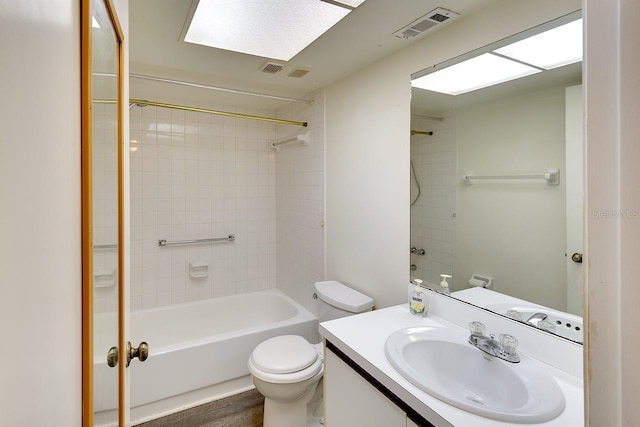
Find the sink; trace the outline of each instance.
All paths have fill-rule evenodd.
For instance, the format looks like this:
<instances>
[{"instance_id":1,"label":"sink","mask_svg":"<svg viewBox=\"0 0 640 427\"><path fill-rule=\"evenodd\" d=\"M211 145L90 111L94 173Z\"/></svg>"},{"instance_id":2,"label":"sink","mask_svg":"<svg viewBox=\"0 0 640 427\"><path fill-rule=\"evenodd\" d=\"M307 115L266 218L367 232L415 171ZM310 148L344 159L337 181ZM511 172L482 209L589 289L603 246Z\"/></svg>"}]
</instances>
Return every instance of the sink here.
<instances>
[{"instance_id":1,"label":"sink","mask_svg":"<svg viewBox=\"0 0 640 427\"><path fill-rule=\"evenodd\" d=\"M427 327L413 327L397 331L390 335L385 344L386 355L390 363L400 374L417 387L431 395L457 408L492 419L515 423L536 423L548 421L561 413L565 404L564 395L555 380L536 362L525 356L520 363L511 363L488 355L466 342L464 336L452 334L447 328Z\"/></svg>"}]
</instances>

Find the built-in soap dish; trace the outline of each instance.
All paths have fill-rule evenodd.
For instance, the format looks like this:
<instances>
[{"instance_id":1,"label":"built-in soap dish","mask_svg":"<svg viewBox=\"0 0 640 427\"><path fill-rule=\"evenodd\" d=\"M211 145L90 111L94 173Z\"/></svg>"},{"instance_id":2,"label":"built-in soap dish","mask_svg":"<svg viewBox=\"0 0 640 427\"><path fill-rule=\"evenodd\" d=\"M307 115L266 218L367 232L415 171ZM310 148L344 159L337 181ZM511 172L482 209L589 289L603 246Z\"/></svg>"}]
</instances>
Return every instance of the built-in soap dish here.
<instances>
[{"instance_id":1,"label":"built-in soap dish","mask_svg":"<svg viewBox=\"0 0 640 427\"><path fill-rule=\"evenodd\" d=\"M94 271L94 288L104 288L114 286L116 283L116 269L101 269Z\"/></svg>"},{"instance_id":2,"label":"built-in soap dish","mask_svg":"<svg viewBox=\"0 0 640 427\"><path fill-rule=\"evenodd\" d=\"M205 262L189 262L189 274L191 278L203 278L209 276L209 264Z\"/></svg>"}]
</instances>

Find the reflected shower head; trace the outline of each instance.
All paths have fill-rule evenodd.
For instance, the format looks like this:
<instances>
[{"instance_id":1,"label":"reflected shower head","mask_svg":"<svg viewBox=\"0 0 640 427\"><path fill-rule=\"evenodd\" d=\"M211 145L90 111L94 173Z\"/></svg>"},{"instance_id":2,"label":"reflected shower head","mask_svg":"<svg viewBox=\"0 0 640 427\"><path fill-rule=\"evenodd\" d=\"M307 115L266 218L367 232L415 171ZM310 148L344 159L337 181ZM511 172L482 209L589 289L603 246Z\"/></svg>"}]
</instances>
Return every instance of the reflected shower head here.
<instances>
[{"instance_id":1,"label":"reflected shower head","mask_svg":"<svg viewBox=\"0 0 640 427\"><path fill-rule=\"evenodd\" d=\"M129 106L129 110L130 110L135 106L142 108L147 106L146 104L138 103L130 103Z\"/></svg>"}]
</instances>

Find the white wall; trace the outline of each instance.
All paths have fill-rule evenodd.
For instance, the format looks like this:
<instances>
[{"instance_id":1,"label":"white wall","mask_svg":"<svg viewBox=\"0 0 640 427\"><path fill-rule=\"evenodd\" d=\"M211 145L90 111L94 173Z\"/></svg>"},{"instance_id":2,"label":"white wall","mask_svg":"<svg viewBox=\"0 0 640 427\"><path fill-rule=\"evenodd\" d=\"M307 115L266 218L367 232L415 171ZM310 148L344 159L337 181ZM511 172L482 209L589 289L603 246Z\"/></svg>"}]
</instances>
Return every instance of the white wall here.
<instances>
[{"instance_id":1,"label":"white wall","mask_svg":"<svg viewBox=\"0 0 640 427\"><path fill-rule=\"evenodd\" d=\"M377 306L382 307L403 302L409 274L409 154L410 74L564 14L580 9L580 0L552 1L503 0L473 15L466 17L398 52L327 88L326 171L326 227L327 279L341 280L374 297Z\"/></svg>"},{"instance_id":2,"label":"white wall","mask_svg":"<svg viewBox=\"0 0 640 427\"><path fill-rule=\"evenodd\" d=\"M457 229L458 233L458 260L456 271L461 289L467 288L466 282L474 272L494 278L493 290L563 311L567 310L565 172L565 91L563 85L456 110L458 154L458 167L456 184L458 193ZM560 168L561 173L560 186L549 186L542 180L474 181L472 185L465 185L459 177L465 173L481 175L502 175L543 174L548 167Z\"/></svg>"},{"instance_id":3,"label":"white wall","mask_svg":"<svg viewBox=\"0 0 640 427\"><path fill-rule=\"evenodd\" d=\"M0 236L0 320L4 348L0 360L0 426L79 426L81 422L81 282L80 120L80 7L77 1L30 0L17 2L4 1L0 6L0 49L6 59L0 70L1 116L0 137Z\"/></svg>"},{"instance_id":4,"label":"white wall","mask_svg":"<svg viewBox=\"0 0 640 427\"><path fill-rule=\"evenodd\" d=\"M377 308L403 301L402 291L408 278L409 208L409 147L407 138L409 126L409 75L402 79L389 79L380 84L380 77L393 74L393 67L374 67L373 71L360 73L327 89L326 203L326 233L327 279L340 281L374 298Z\"/></svg>"},{"instance_id":5,"label":"white wall","mask_svg":"<svg viewBox=\"0 0 640 427\"><path fill-rule=\"evenodd\" d=\"M640 107L640 83L638 76L640 65L637 43L640 38L640 29L637 25L640 15L640 2L614 0L607 2L596 0L585 0L586 30L585 54L587 59L585 73L586 113L586 261L585 318L587 326L587 335L585 343L585 377L587 418L589 426L636 426L640 417L638 398L640 391L640 366L637 362L640 351L640 334L636 331L639 322L640 290L638 279L640 272L640 194L638 190L640 147L638 143Z\"/></svg>"},{"instance_id":6,"label":"white wall","mask_svg":"<svg viewBox=\"0 0 640 427\"><path fill-rule=\"evenodd\" d=\"M307 96L314 101L312 105L293 103L277 111L277 116L291 120L307 122L308 127L300 128L284 125L277 125L278 138L283 138L302 133L310 133L310 146L305 146L298 143L284 146L275 154L276 164L276 255L277 287L312 312L317 314L317 301L313 300L314 282L324 279L324 172L324 155L325 137L324 130L325 98L324 91L318 91Z\"/></svg>"}]
</instances>

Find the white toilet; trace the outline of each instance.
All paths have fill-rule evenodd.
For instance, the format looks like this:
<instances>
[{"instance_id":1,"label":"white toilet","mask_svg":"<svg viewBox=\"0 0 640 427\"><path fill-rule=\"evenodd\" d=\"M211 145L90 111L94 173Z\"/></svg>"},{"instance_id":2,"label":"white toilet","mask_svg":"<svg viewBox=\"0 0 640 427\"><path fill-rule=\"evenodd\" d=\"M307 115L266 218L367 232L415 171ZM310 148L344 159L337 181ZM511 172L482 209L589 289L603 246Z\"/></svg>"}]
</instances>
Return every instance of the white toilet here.
<instances>
[{"instance_id":1,"label":"white toilet","mask_svg":"<svg viewBox=\"0 0 640 427\"><path fill-rule=\"evenodd\" d=\"M322 389L318 386L323 374L323 365L322 344L311 345L305 338L295 335L285 335L269 339L256 346L249 359L248 366L257 390L265 397L263 427L307 427L308 405L312 402L319 403ZM372 310L374 300L336 281L315 282L315 287L319 303L319 321L322 322Z\"/></svg>"}]
</instances>

